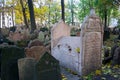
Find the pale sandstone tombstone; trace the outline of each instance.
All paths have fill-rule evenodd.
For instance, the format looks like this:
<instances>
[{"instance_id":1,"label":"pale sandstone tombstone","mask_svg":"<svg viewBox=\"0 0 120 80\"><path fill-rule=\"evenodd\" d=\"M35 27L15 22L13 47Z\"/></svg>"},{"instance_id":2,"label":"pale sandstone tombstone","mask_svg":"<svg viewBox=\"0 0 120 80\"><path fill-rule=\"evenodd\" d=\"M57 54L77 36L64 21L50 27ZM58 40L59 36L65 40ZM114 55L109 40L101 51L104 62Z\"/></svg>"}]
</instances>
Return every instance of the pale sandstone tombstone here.
<instances>
[{"instance_id":1,"label":"pale sandstone tombstone","mask_svg":"<svg viewBox=\"0 0 120 80\"><path fill-rule=\"evenodd\" d=\"M94 10L91 10L91 12L89 16L87 16L83 23L81 27L81 45L82 43L81 48L81 52L80 52L82 55L82 75L85 75L89 73L98 69L101 69L102 62L101 58L102 40L103 39L102 36L103 38L102 34L103 30L101 22L99 17L97 16L96 15Z\"/></svg>"},{"instance_id":2,"label":"pale sandstone tombstone","mask_svg":"<svg viewBox=\"0 0 120 80\"><path fill-rule=\"evenodd\" d=\"M33 58L21 58L23 59L19 59L18 62L18 69L19 71L18 70L19 74L19 80L35 80L35 68L36 60Z\"/></svg>"},{"instance_id":3,"label":"pale sandstone tombstone","mask_svg":"<svg viewBox=\"0 0 120 80\"><path fill-rule=\"evenodd\" d=\"M29 57L36 58L34 59L38 61L42 55L46 52L46 48L43 46L34 46L30 48L26 48L25 51L26 57Z\"/></svg>"},{"instance_id":4,"label":"pale sandstone tombstone","mask_svg":"<svg viewBox=\"0 0 120 80\"><path fill-rule=\"evenodd\" d=\"M54 25L52 29L51 30L51 48L55 47L61 37L68 36L70 36L70 27L63 22L65 21L60 20L62 21L60 21Z\"/></svg>"}]
</instances>

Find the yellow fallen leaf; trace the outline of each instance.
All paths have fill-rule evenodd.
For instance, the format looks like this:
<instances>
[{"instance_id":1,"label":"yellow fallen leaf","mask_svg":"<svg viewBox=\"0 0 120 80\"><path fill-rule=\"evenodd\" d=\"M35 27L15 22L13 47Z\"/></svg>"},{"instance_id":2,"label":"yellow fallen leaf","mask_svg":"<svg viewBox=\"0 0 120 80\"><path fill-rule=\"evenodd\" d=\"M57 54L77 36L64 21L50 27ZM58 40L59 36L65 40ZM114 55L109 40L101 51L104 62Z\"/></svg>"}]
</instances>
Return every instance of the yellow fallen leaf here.
<instances>
[{"instance_id":1,"label":"yellow fallen leaf","mask_svg":"<svg viewBox=\"0 0 120 80\"><path fill-rule=\"evenodd\" d=\"M101 75L101 70L96 70L95 73L97 75Z\"/></svg>"}]
</instances>

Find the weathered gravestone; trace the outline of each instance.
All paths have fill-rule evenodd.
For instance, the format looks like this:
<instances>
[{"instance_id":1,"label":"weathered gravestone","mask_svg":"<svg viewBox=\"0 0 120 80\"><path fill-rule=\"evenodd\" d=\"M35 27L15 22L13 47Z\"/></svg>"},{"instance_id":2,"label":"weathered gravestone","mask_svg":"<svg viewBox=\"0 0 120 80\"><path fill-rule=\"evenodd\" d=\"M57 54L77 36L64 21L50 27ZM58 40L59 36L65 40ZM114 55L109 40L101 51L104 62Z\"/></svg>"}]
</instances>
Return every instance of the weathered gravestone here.
<instances>
[{"instance_id":1,"label":"weathered gravestone","mask_svg":"<svg viewBox=\"0 0 120 80\"><path fill-rule=\"evenodd\" d=\"M18 62L19 76L19 80L36 80L35 77L35 68L36 60L33 58L21 58L23 59L19 59Z\"/></svg>"},{"instance_id":2,"label":"weathered gravestone","mask_svg":"<svg viewBox=\"0 0 120 80\"><path fill-rule=\"evenodd\" d=\"M37 76L37 80L61 80L61 76L60 71L59 62L52 56L48 53L47 52L43 54L40 59L37 63L35 69L36 67Z\"/></svg>"},{"instance_id":3,"label":"weathered gravestone","mask_svg":"<svg viewBox=\"0 0 120 80\"><path fill-rule=\"evenodd\" d=\"M45 37L44 32L40 31L38 35L38 39L43 42L45 39Z\"/></svg>"},{"instance_id":4,"label":"weathered gravestone","mask_svg":"<svg viewBox=\"0 0 120 80\"><path fill-rule=\"evenodd\" d=\"M0 47L1 57L2 55L1 60L1 80L19 80L18 71L18 69L17 60L24 57L25 56L24 51L25 50L15 46L3 46L5 47Z\"/></svg>"},{"instance_id":5,"label":"weathered gravestone","mask_svg":"<svg viewBox=\"0 0 120 80\"><path fill-rule=\"evenodd\" d=\"M81 51L80 53L82 54L81 61L82 59L81 63L82 62L81 66L82 64L82 72L83 76L85 74L87 74L98 69L101 69L102 61L101 56L102 52L101 54L102 46L103 34L103 30L101 22L99 17L97 16L96 15L94 9L91 9L90 15L87 17L86 18L83 23L81 27L81 43L82 43L81 47Z\"/></svg>"},{"instance_id":6,"label":"weathered gravestone","mask_svg":"<svg viewBox=\"0 0 120 80\"><path fill-rule=\"evenodd\" d=\"M35 39L31 41L28 43L28 46L29 48L33 46L43 46L44 45L43 42L42 43L39 39Z\"/></svg>"},{"instance_id":7,"label":"weathered gravestone","mask_svg":"<svg viewBox=\"0 0 120 80\"><path fill-rule=\"evenodd\" d=\"M80 57L81 57L80 50L80 45L81 45L80 41L80 37L75 37L77 36L73 37L70 37L70 27L68 26L63 22L59 22L59 23L55 25L52 29L51 34L51 48L52 54L55 58L59 60L61 65L68 68L72 69L74 71L79 73L81 69L81 65L80 67L81 62Z\"/></svg>"},{"instance_id":8,"label":"weathered gravestone","mask_svg":"<svg viewBox=\"0 0 120 80\"><path fill-rule=\"evenodd\" d=\"M53 27L51 34L51 49L52 53L51 53L55 58L59 60L61 65L71 69L72 70L76 72L80 75L85 75L97 69L100 69L101 67L102 61L101 57L102 39L102 28L101 23L99 17L96 16L94 11L91 11L91 14L87 17L86 18L82 26L81 27L81 36L79 37L70 37L68 34L70 33L70 29L67 28L69 27L64 26L63 23L58 23L57 26Z\"/></svg>"},{"instance_id":9,"label":"weathered gravestone","mask_svg":"<svg viewBox=\"0 0 120 80\"><path fill-rule=\"evenodd\" d=\"M23 40L23 35L19 32L10 32L9 35L8 39L15 42L18 41Z\"/></svg>"},{"instance_id":10,"label":"weathered gravestone","mask_svg":"<svg viewBox=\"0 0 120 80\"><path fill-rule=\"evenodd\" d=\"M46 52L46 48L43 46L33 46L30 48L26 48L25 51L26 57L36 58L35 59L35 60L39 61L40 57Z\"/></svg>"},{"instance_id":11,"label":"weathered gravestone","mask_svg":"<svg viewBox=\"0 0 120 80\"><path fill-rule=\"evenodd\" d=\"M112 64L115 65L120 65L120 47L117 47L115 50L113 57L113 59Z\"/></svg>"},{"instance_id":12,"label":"weathered gravestone","mask_svg":"<svg viewBox=\"0 0 120 80\"><path fill-rule=\"evenodd\" d=\"M51 36L52 34L51 39L51 48L55 47L60 39L62 37L66 36L70 36L70 27L64 23L65 22L61 20L61 21L58 22L58 23L54 25L51 31Z\"/></svg>"}]
</instances>

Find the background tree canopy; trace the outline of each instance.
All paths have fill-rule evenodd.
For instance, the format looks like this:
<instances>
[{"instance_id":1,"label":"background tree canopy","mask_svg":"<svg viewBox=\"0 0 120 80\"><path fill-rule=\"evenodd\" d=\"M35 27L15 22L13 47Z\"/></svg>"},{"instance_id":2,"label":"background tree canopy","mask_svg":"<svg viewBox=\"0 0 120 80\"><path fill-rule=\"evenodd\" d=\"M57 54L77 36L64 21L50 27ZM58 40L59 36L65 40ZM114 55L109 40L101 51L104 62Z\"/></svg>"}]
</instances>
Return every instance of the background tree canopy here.
<instances>
[{"instance_id":1,"label":"background tree canopy","mask_svg":"<svg viewBox=\"0 0 120 80\"><path fill-rule=\"evenodd\" d=\"M65 8L65 22L69 23L67 24L72 24L73 26L73 23L77 22L82 23L83 20L86 15L90 13L89 12L90 8L94 8L96 10L97 16L98 14L101 18L103 23L104 23L104 27L110 26L109 25L111 17L112 18L120 19L120 12L119 8L120 2L119 0L67 0L64 2ZM61 3L60 1L44 0L33 0L33 2L35 17L36 23L40 25L45 26L46 26L48 23L50 27L50 25L55 23L61 19ZM8 0L6 1L7 5L12 6L14 6L15 18L16 18L15 21L16 24L22 24L26 23L27 21L27 24L31 24L28 22L30 22L30 18L28 4L27 0ZM23 9L25 10L24 15L23 14ZM20 2L20 1L22 1L22 7ZM25 18L23 17L26 17L26 22L25 22Z\"/></svg>"}]
</instances>

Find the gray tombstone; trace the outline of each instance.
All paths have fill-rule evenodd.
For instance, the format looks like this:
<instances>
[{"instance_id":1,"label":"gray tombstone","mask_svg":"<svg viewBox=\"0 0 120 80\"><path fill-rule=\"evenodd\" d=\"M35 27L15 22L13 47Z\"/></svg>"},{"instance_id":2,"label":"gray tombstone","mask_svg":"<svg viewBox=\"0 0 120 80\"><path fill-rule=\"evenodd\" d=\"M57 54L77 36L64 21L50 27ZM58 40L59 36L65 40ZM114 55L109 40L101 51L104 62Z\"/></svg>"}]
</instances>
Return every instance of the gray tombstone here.
<instances>
[{"instance_id":1,"label":"gray tombstone","mask_svg":"<svg viewBox=\"0 0 120 80\"><path fill-rule=\"evenodd\" d=\"M19 59L18 62L19 76L19 80L35 80L35 68L36 60L33 58L21 58L23 59Z\"/></svg>"},{"instance_id":2,"label":"gray tombstone","mask_svg":"<svg viewBox=\"0 0 120 80\"><path fill-rule=\"evenodd\" d=\"M37 76L37 80L61 80L61 75L60 71L59 62L52 56L48 53L47 52L44 54L43 55L40 59L38 63L36 65Z\"/></svg>"},{"instance_id":3,"label":"gray tombstone","mask_svg":"<svg viewBox=\"0 0 120 80\"><path fill-rule=\"evenodd\" d=\"M96 15L94 10L92 9L89 16L86 17L81 27L81 45L82 43L81 48L81 52L82 56L81 54L82 58L81 56L82 66L82 74L85 75L91 72L96 70L97 69L101 69L102 62L101 57L102 43L103 37L102 39L103 35L103 33L102 35L103 30L101 22L99 17L97 16Z\"/></svg>"},{"instance_id":4,"label":"gray tombstone","mask_svg":"<svg viewBox=\"0 0 120 80\"><path fill-rule=\"evenodd\" d=\"M0 47L1 57L1 80L19 80L18 71L18 69L17 60L24 57L25 56L24 51L24 49L18 47L12 46L3 46L5 47Z\"/></svg>"},{"instance_id":5,"label":"gray tombstone","mask_svg":"<svg viewBox=\"0 0 120 80\"><path fill-rule=\"evenodd\" d=\"M112 64L115 65L120 65L120 47L117 47L115 50L113 57L113 59Z\"/></svg>"}]
</instances>

